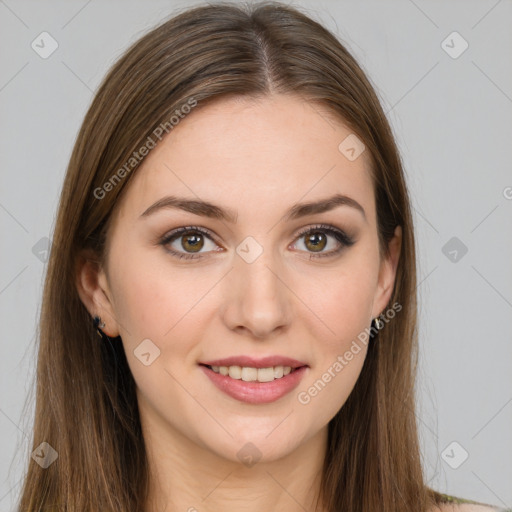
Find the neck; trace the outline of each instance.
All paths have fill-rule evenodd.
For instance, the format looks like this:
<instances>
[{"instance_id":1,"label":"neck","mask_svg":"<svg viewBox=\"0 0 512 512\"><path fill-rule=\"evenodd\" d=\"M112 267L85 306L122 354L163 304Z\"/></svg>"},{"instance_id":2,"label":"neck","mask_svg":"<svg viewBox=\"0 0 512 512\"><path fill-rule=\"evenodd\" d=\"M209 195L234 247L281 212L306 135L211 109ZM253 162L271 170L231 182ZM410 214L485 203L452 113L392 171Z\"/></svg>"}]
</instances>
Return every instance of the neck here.
<instances>
[{"instance_id":1,"label":"neck","mask_svg":"<svg viewBox=\"0 0 512 512\"><path fill-rule=\"evenodd\" d=\"M226 458L203 445L194 442L168 424L157 424L153 422L143 425L143 429L150 472L150 489L145 512L171 512L176 510L191 512L209 512L235 509L247 512L266 510L288 512L321 511L316 507L327 443L327 426L284 457L274 460L261 459L253 465L241 463L235 456L235 460Z\"/></svg>"}]
</instances>

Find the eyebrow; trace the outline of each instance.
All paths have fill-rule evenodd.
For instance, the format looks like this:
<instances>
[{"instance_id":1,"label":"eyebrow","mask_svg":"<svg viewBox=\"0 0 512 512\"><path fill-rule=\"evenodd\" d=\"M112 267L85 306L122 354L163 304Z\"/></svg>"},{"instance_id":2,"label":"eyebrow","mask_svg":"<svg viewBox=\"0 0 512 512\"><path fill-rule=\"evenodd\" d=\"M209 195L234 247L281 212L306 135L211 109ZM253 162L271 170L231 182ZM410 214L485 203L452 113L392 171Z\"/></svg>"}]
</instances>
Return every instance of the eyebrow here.
<instances>
[{"instance_id":1,"label":"eyebrow","mask_svg":"<svg viewBox=\"0 0 512 512\"><path fill-rule=\"evenodd\" d=\"M232 223L236 223L238 215L236 211L228 208L223 208L212 203L206 201L173 196L167 196L160 199L150 206L142 213L140 217L146 217L162 209L179 209L196 215L223 220ZM348 196L340 194L336 194L331 197L312 202L300 203L293 205L284 215L283 220L288 221L311 215L323 213L341 206L346 206L351 207L359 211L362 215L365 221L367 221L365 210L357 201Z\"/></svg>"}]
</instances>

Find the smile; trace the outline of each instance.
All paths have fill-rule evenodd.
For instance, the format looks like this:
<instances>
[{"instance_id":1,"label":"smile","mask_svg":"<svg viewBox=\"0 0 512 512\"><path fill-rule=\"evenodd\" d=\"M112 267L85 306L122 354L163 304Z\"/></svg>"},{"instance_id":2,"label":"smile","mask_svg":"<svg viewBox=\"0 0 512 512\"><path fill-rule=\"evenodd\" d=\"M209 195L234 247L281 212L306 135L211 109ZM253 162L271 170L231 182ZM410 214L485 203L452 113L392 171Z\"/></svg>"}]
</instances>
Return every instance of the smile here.
<instances>
[{"instance_id":1,"label":"smile","mask_svg":"<svg viewBox=\"0 0 512 512\"><path fill-rule=\"evenodd\" d=\"M212 366L200 364L201 369L218 389L236 400L252 404L260 404L273 402L285 396L297 387L309 368L307 365L292 369L288 366L278 366L261 368L232 366Z\"/></svg>"},{"instance_id":2,"label":"smile","mask_svg":"<svg viewBox=\"0 0 512 512\"><path fill-rule=\"evenodd\" d=\"M242 367L234 365L232 366L209 366L213 371L224 376L228 376L233 379L240 380L247 382L257 381L258 382L270 382L276 379L279 379L287 375L293 371L290 366L279 366L264 368Z\"/></svg>"}]
</instances>

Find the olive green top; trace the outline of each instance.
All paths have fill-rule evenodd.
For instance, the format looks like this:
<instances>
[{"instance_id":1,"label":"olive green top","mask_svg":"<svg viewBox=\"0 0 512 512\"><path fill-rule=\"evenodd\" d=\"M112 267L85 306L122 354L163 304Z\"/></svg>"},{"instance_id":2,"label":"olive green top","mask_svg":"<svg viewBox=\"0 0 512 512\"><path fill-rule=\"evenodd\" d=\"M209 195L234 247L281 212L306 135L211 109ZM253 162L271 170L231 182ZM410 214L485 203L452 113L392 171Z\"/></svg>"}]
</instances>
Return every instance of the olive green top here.
<instances>
[{"instance_id":1,"label":"olive green top","mask_svg":"<svg viewBox=\"0 0 512 512\"><path fill-rule=\"evenodd\" d=\"M500 508L494 505L484 503L466 499L448 495L446 494L442 494L444 503L458 503L462 504L466 503L479 505L493 508L497 512L512 512L512 508Z\"/></svg>"}]
</instances>

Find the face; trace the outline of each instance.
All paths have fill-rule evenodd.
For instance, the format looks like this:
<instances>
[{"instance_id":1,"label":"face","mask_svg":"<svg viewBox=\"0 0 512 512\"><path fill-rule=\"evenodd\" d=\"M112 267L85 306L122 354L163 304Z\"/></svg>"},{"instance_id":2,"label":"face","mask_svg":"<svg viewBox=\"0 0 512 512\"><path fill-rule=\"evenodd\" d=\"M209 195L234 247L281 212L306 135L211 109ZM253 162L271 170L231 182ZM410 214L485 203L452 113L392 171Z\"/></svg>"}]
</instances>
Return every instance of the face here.
<instances>
[{"instance_id":1,"label":"face","mask_svg":"<svg viewBox=\"0 0 512 512\"><path fill-rule=\"evenodd\" d=\"M348 159L337 147L352 132L347 127L320 114L319 107L293 96L276 95L259 100L239 99L222 100L191 112L148 154L116 209L108 238L107 266L98 273L98 285L85 300L107 325L103 330L110 336L120 335L137 388L142 423L162 436L179 437L212 454L234 461L252 442L263 460L275 460L295 450L322 430L346 401L357 380L367 352L365 343L340 369L336 364L387 305L395 277L400 232L398 227L389 260L379 259L375 200L369 172L370 160L367 150L355 159ZM349 198L319 207L297 208L297 204L320 204L337 195ZM229 358L227 370L202 366ZM170 195L183 201L177 202L151 207ZM280 378L287 368L297 365L297 369ZM242 381L236 366L247 366L242 371ZM211 203L215 208L201 206L200 202ZM257 371L258 366L275 369Z\"/></svg>"}]
</instances>

